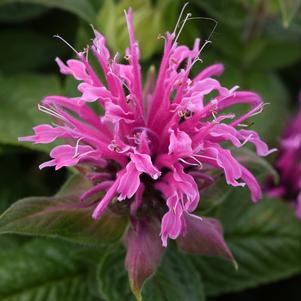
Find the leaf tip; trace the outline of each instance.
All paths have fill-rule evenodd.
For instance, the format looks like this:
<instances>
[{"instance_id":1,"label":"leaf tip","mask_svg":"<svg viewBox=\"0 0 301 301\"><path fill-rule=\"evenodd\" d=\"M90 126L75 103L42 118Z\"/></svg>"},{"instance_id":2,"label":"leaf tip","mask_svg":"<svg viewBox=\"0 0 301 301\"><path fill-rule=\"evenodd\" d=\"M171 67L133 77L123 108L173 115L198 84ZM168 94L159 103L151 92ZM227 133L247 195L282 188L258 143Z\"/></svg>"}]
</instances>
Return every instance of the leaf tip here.
<instances>
[{"instance_id":1,"label":"leaf tip","mask_svg":"<svg viewBox=\"0 0 301 301\"><path fill-rule=\"evenodd\" d=\"M234 259L232 259L232 263L236 272L237 271L239 270L239 266L238 262Z\"/></svg>"}]
</instances>

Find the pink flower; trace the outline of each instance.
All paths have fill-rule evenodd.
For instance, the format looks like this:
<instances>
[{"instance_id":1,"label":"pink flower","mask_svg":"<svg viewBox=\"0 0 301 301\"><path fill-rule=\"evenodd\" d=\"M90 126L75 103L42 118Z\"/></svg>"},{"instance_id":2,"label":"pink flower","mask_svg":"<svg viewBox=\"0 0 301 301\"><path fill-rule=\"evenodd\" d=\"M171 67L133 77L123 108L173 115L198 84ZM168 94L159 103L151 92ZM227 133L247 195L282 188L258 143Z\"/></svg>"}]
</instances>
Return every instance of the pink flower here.
<instances>
[{"instance_id":1,"label":"pink flower","mask_svg":"<svg viewBox=\"0 0 301 301\"><path fill-rule=\"evenodd\" d=\"M237 91L237 86L229 90L221 85L213 76L221 74L223 67L219 64L210 66L194 77L190 77L190 71L197 62L200 54L200 40L196 39L193 49L178 45L174 34L166 33L164 52L156 83L147 83L146 89L142 90L141 69L139 62L139 49L134 37L132 22L132 13L130 9L126 16L129 32L130 46L126 51L127 64L118 63L118 56L111 58L109 51L105 45L105 38L96 31L91 50L103 71L104 79L100 79L88 61L84 52L78 53L78 59L68 60L66 66L58 57L56 61L62 74L71 75L81 82L78 86L81 96L74 98L59 96L46 96L39 107L43 111L53 116L56 122L53 126L45 124L34 127L35 135L21 138L20 141L30 141L34 143L48 143L63 137L68 144L57 146L50 153L52 159L39 167L53 166L57 169L66 166L73 166L84 164L94 169L93 174L106 172L110 175L111 185L105 189L106 193L95 208L92 217L99 219L113 198L127 202L134 212L140 209L155 190L161 193L159 201L167 210L162 219L161 234L163 245L166 246L168 237L174 239L185 233L185 220L183 216L192 213L198 205L200 196L198 185L203 182L212 169L219 169L224 172L226 181L230 186L249 186L253 201L257 201L262 195L255 177L233 157L230 150L222 148L221 144L226 141L238 149L248 142L255 144L258 155L265 156L270 153L267 146L253 130L238 129L244 121L261 110L263 105L260 97L255 93L244 91ZM237 104L247 104L251 109L244 115L237 117L233 114L227 114L222 111ZM104 109L104 115L99 116L88 105L94 101ZM100 192L93 187L93 193Z\"/></svg>"},{"instance_id":2,"label":"pink flower","mask_svg":"<svg viewBox=\"0 0 301 301\"><path fill-rule=\"evenodd\" d=\"M157 79L153 80L154 74L150 73L144 89L142 89L141 68L139 61L139 48L134 36L131 8L126 15L130 45L126 52L127 63L121 63L117 55L111 56L105 45L105 39L97 30L90 50L96 58L104 76L100 78L90 64L84 51L77 54L78 58L70 60L65 65L60 59L56 59L62 73L72 76L81 83L77 86L81 96L73 98L58 96L46 96L39 108L53 117L55 121L53 125L42 125L34 127L34 136L20 138L21 141L30 141L34 143L49 143L59 138L63 138L65 142L50 152L52 159L39 167L53 166L58 169L64 166L73 166L84 165L87 177L94 183L93 187L81 196L83 201L103 190L104 194L95 207L91 217L98 220L112 205L112 199L124 202L128 209L128 213L132 222L126 237L128 252L126 263L132 280L132 287L141 287L141 282L152 273L161 256L162 248L159 238L159 231L163 246L167 246L168 239L178 239L179 245L182 249L207 255L219 255L232 258L232 254L224 242L221 227L217 220L202 218L192 214L199 204L200 196L199 190L214 181L213 171L219 170L224 173L226 182L232 186L248 186L254 203L261 198L261 190L254 176L232 154L230 150L225 148L227 144L239 149L247 142L255 145L258 155L265 156L270 153L267 146L254 131L241 129L244 121L261 111L263 107L262 99L255 93L246 91L237 91L238 86L231 89L224 88L214 77L222 74L223 66L219 64L208 67L195 76L191 76L191 70L198 62L201 51L200 40L196 39L192 49L178 44L176 32L166 33L163 58L159 69ZM250 107L244 115L238 116L223 112L238 104L244 104ZM101 107L104 111L103 115L98 115L91 107L92 102ZM142 252L149 253L150 261L144 261ZM144 266L137 272L131 264Z\"/></svg>"},{"instance_id":3,"label":"pink flower","mask_svg":"<svg viewBox=\"0 0 301 301\"><path fill-rule=\"evenodd\" d=\"M284 131L282 139L280 143L279 155L276 161L275 166L278 171L280 176L280 180L279 184L275 186L269 180L269 185L268 194L273 197L282 197L291 202L295 204L297 218L301 218L301 108L300 106L298 114L290 122ZM301 106L301 94L301 93L300 91L299 102Z\"/></svg>"}]
</instances>

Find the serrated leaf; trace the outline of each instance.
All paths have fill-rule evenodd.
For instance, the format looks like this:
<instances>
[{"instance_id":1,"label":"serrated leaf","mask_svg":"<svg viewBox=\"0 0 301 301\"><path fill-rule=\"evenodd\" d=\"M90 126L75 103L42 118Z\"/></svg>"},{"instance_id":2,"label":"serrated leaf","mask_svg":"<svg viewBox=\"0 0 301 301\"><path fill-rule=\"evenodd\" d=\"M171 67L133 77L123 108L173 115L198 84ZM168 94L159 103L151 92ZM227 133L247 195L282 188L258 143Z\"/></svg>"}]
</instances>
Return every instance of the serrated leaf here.
<instances>
[{"instance_id":1,"label":"serrated leaf","mask_svg":"<svg viewBox=\"0 0 301 301\"><path fill-rule=\"evenodd\" d=\"M135 301L136 299L132 293L130 287L127 272L125 268L125 251L122 246L116 246L116 249L110 249L102 259L99 264L97 270L97 276L98 288L101 295L105 301L121 301L119 300Z\"/></svg>"},{"instance_id":2,"label":"serrated leaf","mask_svg":"<svg viewBox=\"0 0 301 301\"><path fill-rule=\"evenodd\" d=\"M223 204L216 209L214 216L220 219L224 226L225 236L227 242L239 266L238 272L234 270L230 263L214 258L209 258L193 257L193 262L196 266L201 274L203 279L206 294L210 296L216 296L221 294L240 291L282 279L293 275L301 271L301 222L295 218L295 214L290 207L278 200L270 200L266 199L255 205L251 203L247 192L242 191L239 193L233 192Z\"/></svg>"},{"instance_id":3,"label":"serrated leaf","mask_svg":"<svg viewBox=\"0 0 301 301\"><path fill-rule=\"evenodd\" d=\"M10 4L12 3L33 4L37 4L48 7L53 8L57 8L65 10L75 14L90 23L93 23L95 19L95 13L92 6L89 1L83 0L0 0L0 5Z\"/></svg>"},{"instance_id":4,"label":"serrated leaf","mask_svg":"<svg viewBox=\"0 0 301 301\"><path fill-rule=\"evenodd\" d=\"M74 186L78 181L76 176L73 185L69 185L69 194L66 193L66 189L55 197L32 197L19 200L6 210L0 217L0 233L4 234L8 233L43 236L50 237L55 237L76 242L83 244L90 244L92 245L112 243L118 240L122 235L126 226L126 218L118 216L112 213L107 213L98 221L93 220L91 216L94 207L80 203L79 198L80 193L78 187Z\"/></svg>"},{"instance_id":5,"label":"serrated leaf","mask_svg":"<svg viewBox=\"0 0 301 301\"><path fill-rule=\"evenodd\" d=\"M166 253L160 266L154 276L147 281L142 291L143 301L172 301L176 300L187 301L201 301L206 299L203 290L203 285L199 274L189 259L188 255L182 254L173 249ZM98 273L99 288L103 298L107 301L119 301L121 300L134 301L135 299L132 294L128 283L127 274L124 265L125 252L121 248L114 251L106 254L108 255L102 261L99 266Z\"/></svg>"},{"instance_id":6,"label":"serrated leaf","mask_svg":"<svg viewBox=\"0 0 301 301\"><path fill-rule=\"evenodd\" d=\"M150 301L154 300L163 301L171 301L175 300L188 301L201 301L205 300L205 294L203 290L203 283L201 278L192 262L189 259L188 255L182 254L171 249L164 258L162 264L155 275L145 285L143 292L143 297L145 301Z\"/></svg>"},{"instance_id":7,"label":"serrated leaf","mask_svg":"<svg viewBox=\"0 0 301 301\"><path fill-rule=\"evenodd\" d=\"M58 78L54 76L33 74L19 74L12 76L0 76L0 101L1 105L0 116L0 125L1 129L0 134L0 142L8 144L16 144L40 150L48 150L50 146L36 145L29 143L18 143L18 137L32 134L32 127L37 124L48 122L50 120L47 115L38 111L37 105L44 96L51 94L60 94L60 87Z\"/></svg>"},{"instance_id":8,"label":"serrated leaf","mask_svg":"<svg viewBox=\"0 0 301 301\"><path fill-rule=\"evenodd\" d=\"M83 251L80 247L63 243L58 241L52 241L36 240L28 243L17 249L12 249L4 253L0 252L0 297L1 301L50 301L54 300L59 301L94 301L98 300L93 293L93 281L92 274L94 262L92 254L99 252L96 250L88 251L85 258L79 253ZM101 252L98 256L101 257Z\"/></svg>"}]
</instances>

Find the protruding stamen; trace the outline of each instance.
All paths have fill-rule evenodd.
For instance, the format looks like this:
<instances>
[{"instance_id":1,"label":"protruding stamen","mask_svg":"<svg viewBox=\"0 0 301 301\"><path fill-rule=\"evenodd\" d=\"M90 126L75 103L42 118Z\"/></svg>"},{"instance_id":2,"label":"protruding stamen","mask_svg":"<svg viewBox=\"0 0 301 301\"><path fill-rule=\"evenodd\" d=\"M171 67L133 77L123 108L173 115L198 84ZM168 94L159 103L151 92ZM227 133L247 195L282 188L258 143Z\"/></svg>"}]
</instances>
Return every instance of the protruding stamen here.
<instances>
[{"instance_id":1,"label":"protruding stamen","mask_svg":"<svg viewBox=\"0 0 301 301\"><path fill-rule=\"evenodd\" d=\"M241 123L236 126L247 128L249 128L253 125L254 125L255 122L250 122L247 124L243 124Z\"/></svg>"},{"instance_id":2,"label":"protruding stamen","mask_svg":"<svg viewBox=\"0 0 301 301\"><path fill-rule=\"evenodd\" d=\"M52 37L60 39L62 41L74 52L78 55L79 55L79 53L74 47L70 45L67 41L57 34L58 35L55 35Z\"/></svg>"},{"instance_id":3,"label":"protruding stamen","mask_svg":"<svg viewBox=\"0 0 301 301\"><path fill-rule=\"evenodd\" d=\"M54 110L51 109L42 105L38 104L38 109L42 112L59 119L59 120L63 120L64 122L68 122L64 117Z\"/></svg>"},{"instance_id":4,"label":"protruding stamen","mask_svg":"<svg viewBox=\"0 0 301 301\"><path fill-rule=\"evenodd\" d=\"M187 21L191 16L191 13L188 13L185 18L181 27L176 37L174 42L176 43L185 25Z\"/></svg>"},{"instance_id":5,"label":"protruding stamen","mask_svg":"<svg viewBox=\"0 0 301 301\"><path fill-rule=\"evenodd\" d=\"M111 142L112 143L108 145L108 149L114 152L118 152L116 153L120 152L121 149L120 148L113 139Z\"/></svg>"},{"instance_id":6,"label":"protruding stamen","mask_svg":"<svg viewBox=\"0 0 301 301\"><path fill-rule=\"evenodd\" d=\"M185 9L189 3L190 2L186 2L183 6L182 8L179 16L177 22L173 31L173 34L175 34L181 20L183 14L185 10Z\"/></svg>"},{"instance_id":7,"label":"protruding stamen","mask_svg":"<svg viewBox=\"0 0 301 301\"><path fill-rule=\"evenodd\" d=\"M79 154L78 152L79 146L80 141L84 138L82 137L78 139L76 143L75 150L75 152L72 158L76 158Z\"/></svg>"}]
</instances>

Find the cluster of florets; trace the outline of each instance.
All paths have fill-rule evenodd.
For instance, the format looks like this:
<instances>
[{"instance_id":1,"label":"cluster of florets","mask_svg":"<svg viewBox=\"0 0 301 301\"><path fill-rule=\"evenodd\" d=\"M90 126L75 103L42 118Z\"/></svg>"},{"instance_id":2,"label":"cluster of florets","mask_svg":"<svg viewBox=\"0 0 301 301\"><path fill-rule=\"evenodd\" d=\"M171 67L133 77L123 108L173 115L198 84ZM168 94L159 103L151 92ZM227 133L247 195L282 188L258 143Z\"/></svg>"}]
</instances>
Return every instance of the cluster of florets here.
<instances>
[{"instance_id":1,"label":"cluster of florets","mask_svg":"<svg viewBox=\"0 0 301 301\"><path fill-rule=\"evenodd\" d=\"M81 96L71 98L60 96L46 96L38 108L54 118L53 124L44 124L34 127L35 135L19 139L36 143L50 143L62 137L64 144L57 146L50 152L51 160L42 164L40 168L53 166L57 169L70 166L84 166L85 174L94 185L81 196L82 202L102 191L104 195L95 206L92 216L98 220L114 202L127 202L129 215L133 218L146 219L150 213L161 221L161 238L165 247L169 238L174 239L187 235L188 225L201 218L191 214L199 205L200 195L200 188L206 186L214 181L213 170L220 170L224 173L227 184L234 186L248 186L253 202L261 198L261 190L253 174L233 156L230 150L224 147L224 141L238 149L248 142L254 144L258 155L265 156L270 153L267 146L260 138L257 133L244 127L244 121L261 111L263 107L262 99L255 93L244 91L239 91L237 86L230 89L225 88L214 77L222 74L223 66L218 64L208 67L192 78L191 69L198 62L201 51L200 40L196 39L192 49L177 43L177 36L175 32L166 34L163 56L156 80L151 70L144 89L142 89L141 68L139 62L139 48L134 36L131 9L126 16L129 33L130 47L126 50L125 63L118 62L118 55L112 57L105 44L105 38L95 30L95 37L89 50L96 58L103 73L102 80L88 61L87 51L77 53L78 59L69 59L65 65L58 57L56 61L62 74L71 75L81 83L77 86ZM238 116L222 112L237 104L244 104L250 107L244 115ZM91 103L95 103L101 107L104 113L99 115L92 108ZM151 207L159 209L147 211Z\"/></svg>"},{"instance_id":2,"label":"cluster of florets","mask_svg":"<svg viewBox=\"0 0 301 301\"><path fill-rule=\"evenodd\" d=\"M279 173L279 183L274 186L273 184L269 183L268 195L272 196L281 197L291 202L295 205L297 217L301 218L301 112L300 108L298 113L289 123L285 130L282 138L280 143L279 154L275 164L275 166ZM300 92L299 101L301 104L301 94Z\"/></svg>"}]
</instances>

